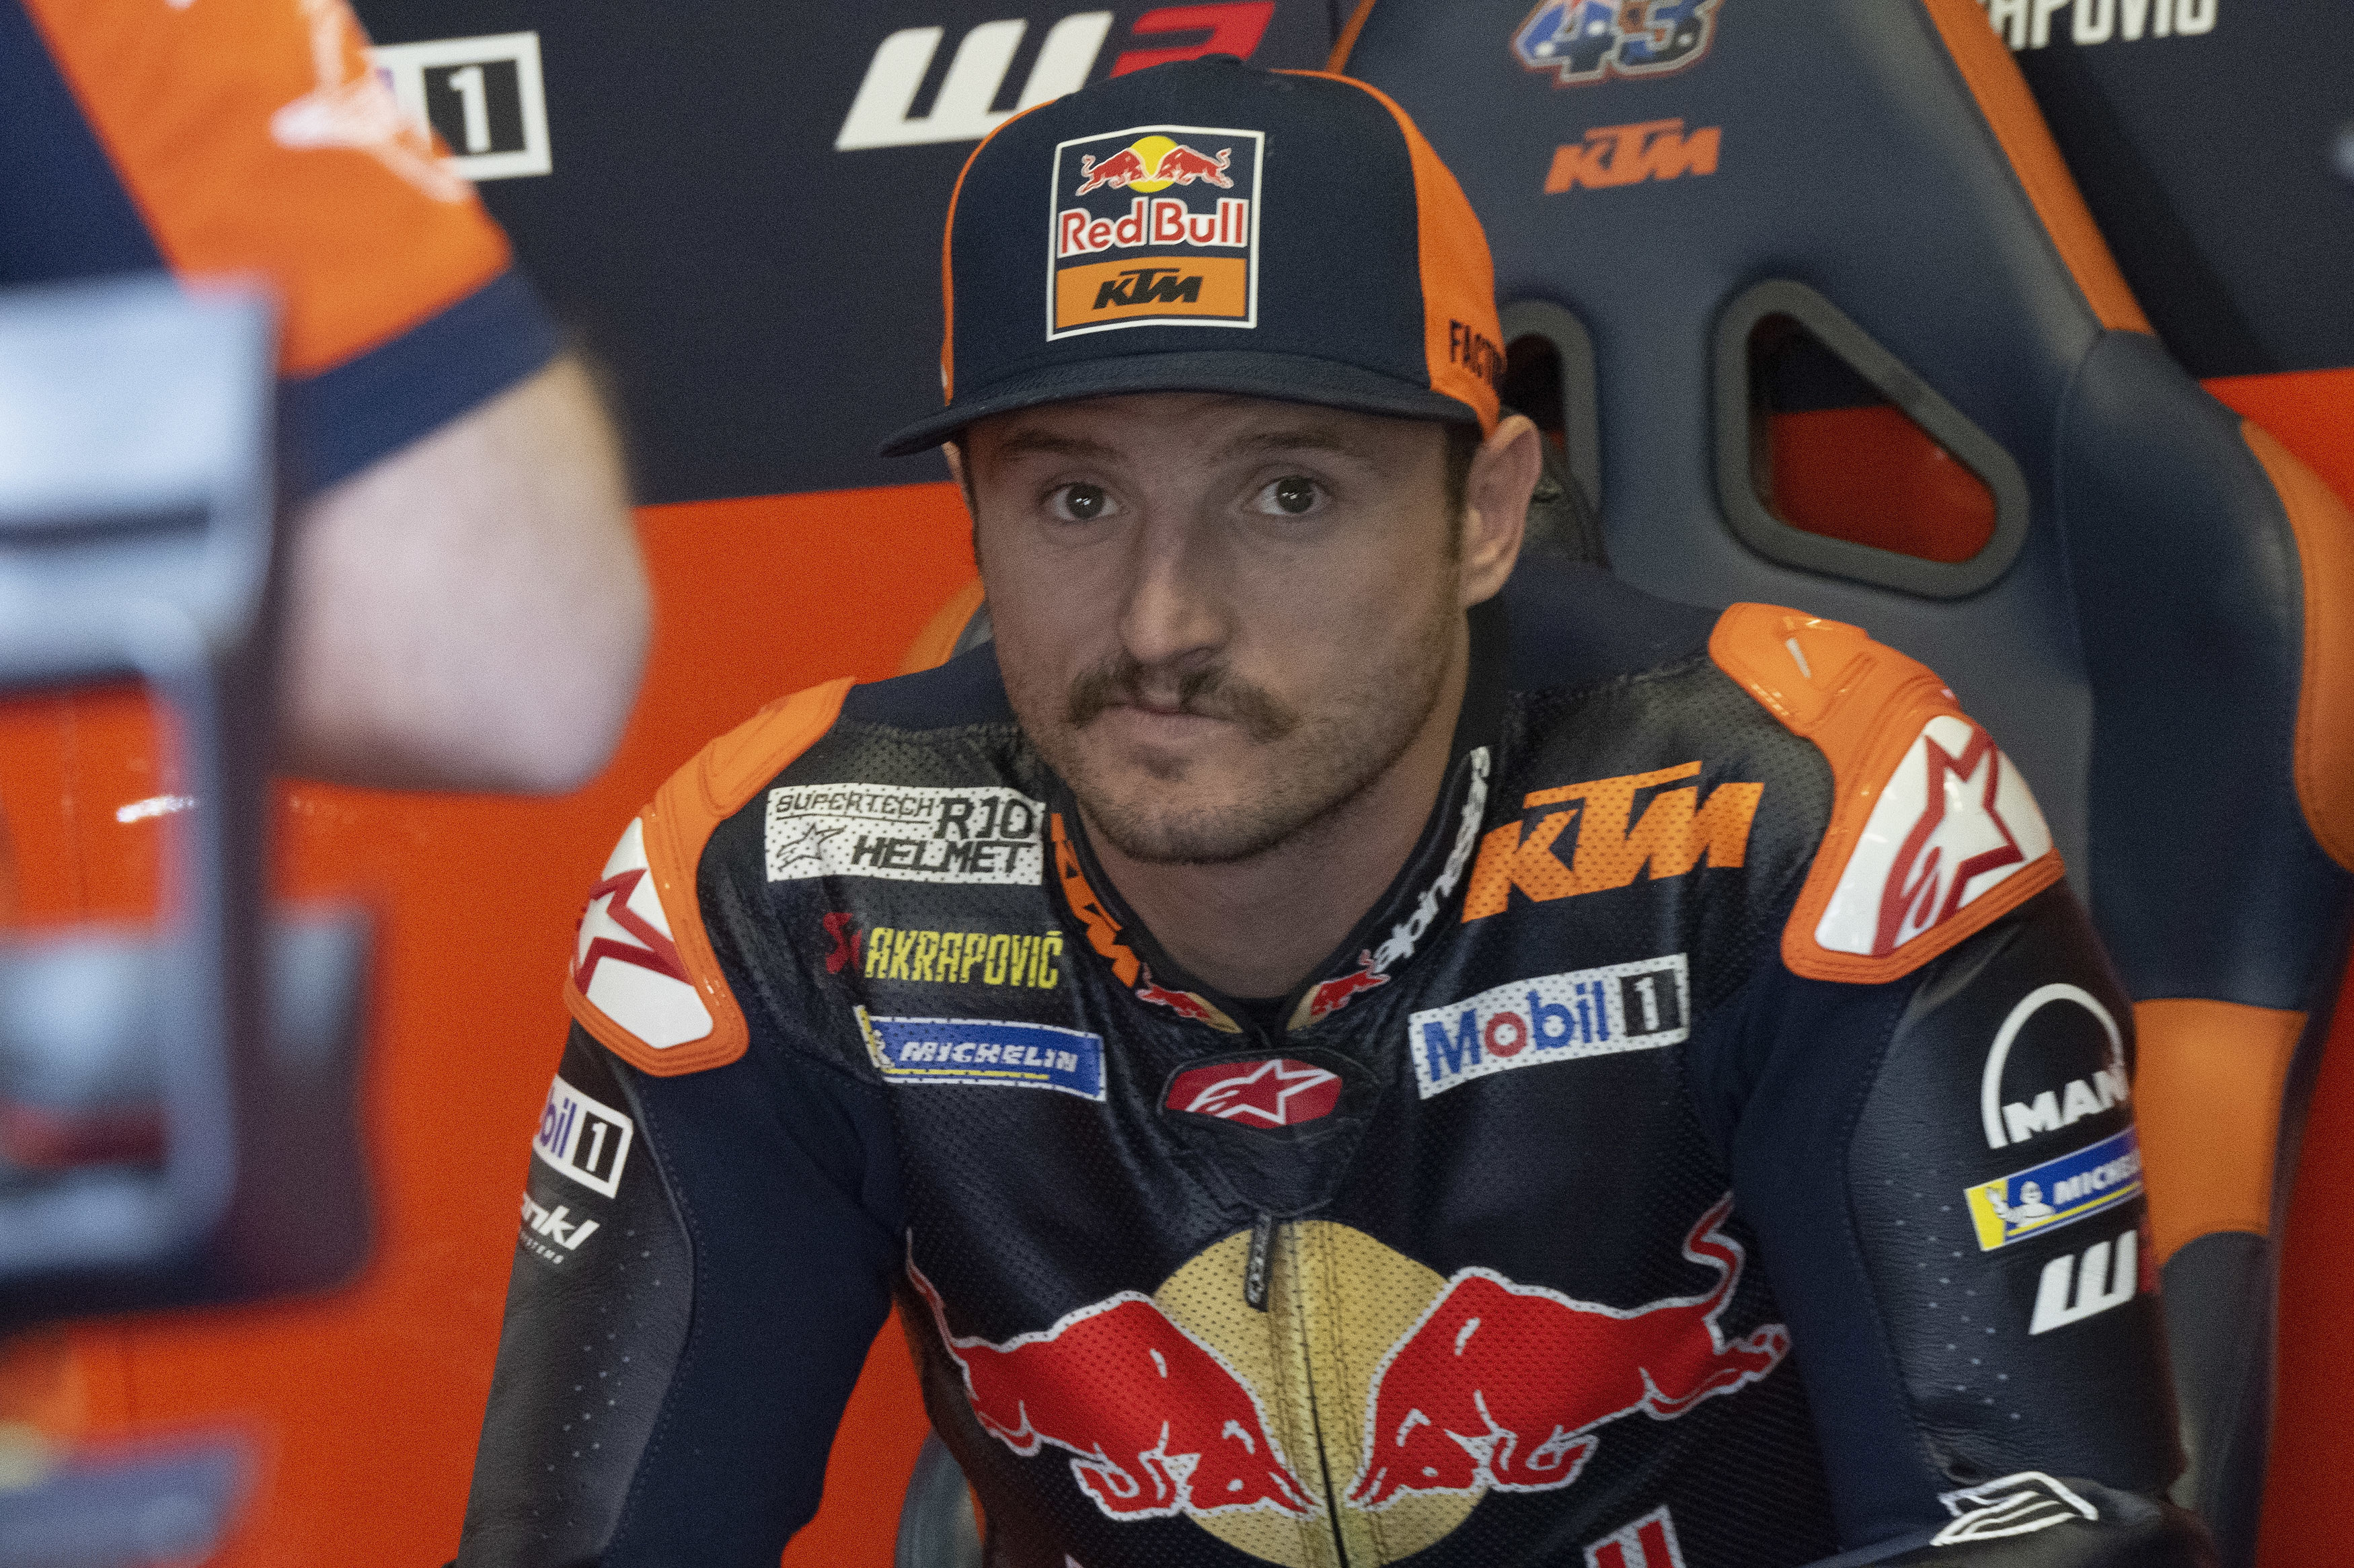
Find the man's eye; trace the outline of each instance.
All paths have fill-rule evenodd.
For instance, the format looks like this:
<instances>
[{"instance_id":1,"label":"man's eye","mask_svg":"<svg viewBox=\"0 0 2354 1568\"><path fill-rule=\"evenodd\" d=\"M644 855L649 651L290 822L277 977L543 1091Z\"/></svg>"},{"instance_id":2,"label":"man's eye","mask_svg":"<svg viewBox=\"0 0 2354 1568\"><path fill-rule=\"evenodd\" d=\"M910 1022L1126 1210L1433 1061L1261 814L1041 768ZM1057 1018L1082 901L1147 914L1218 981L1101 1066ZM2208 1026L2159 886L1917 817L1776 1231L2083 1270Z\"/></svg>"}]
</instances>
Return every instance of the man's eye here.
<instances>
[{"instance_id":1,"label":"man's eye","mask_svg":"<svg viewBox=\"0 0 2354 1568\"><path fill-rule=\"evenodd\" d=\"M1116 509L1108 493L1098 486L1082 482L1059 486L1049 497L1051 509L1057 518L1064 521L1092 522L1112 514Z\"/></svg>"},{"instance_id":2,"label":"man's eye","mask_svg":"<svg viewBox=\"0 0 2354 1568\"><path fill-rule=\"evenodd\" d=\"M1314 480L1303 475L1288 475L1272 482L1262 489L1257 498L1257 510L1263 513L1298 516L1314 510L1322 495L1321 488Z\"/></svg>"}]
</instances>

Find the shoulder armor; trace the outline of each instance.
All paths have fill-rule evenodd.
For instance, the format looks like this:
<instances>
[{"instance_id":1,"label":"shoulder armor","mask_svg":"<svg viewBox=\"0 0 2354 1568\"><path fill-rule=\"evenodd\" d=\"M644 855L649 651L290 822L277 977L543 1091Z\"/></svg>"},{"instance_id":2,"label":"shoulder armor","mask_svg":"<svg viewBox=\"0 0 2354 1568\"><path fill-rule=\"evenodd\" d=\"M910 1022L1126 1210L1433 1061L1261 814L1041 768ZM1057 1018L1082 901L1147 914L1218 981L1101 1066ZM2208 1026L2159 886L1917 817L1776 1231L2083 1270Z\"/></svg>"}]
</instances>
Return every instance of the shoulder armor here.
<instances>
[{"instance_id":1,"label":"shoulder armor","mask_svg":"<svg viewBox=\"0 0 2354 1568\"><path fill-rule=\"evenodd\" d=\"M1819 747L1834 772L1835 804L1811 870L1783 932L1782 953L1787 968L1805 978L1864 984L1890 981L1935 958L2060 879L2063 867L2041 813L2017 767L1928 668L1850 626L1764 604L1735 604L1720 618L1709 641L1712 659L1786 726Z\"/></svg>"},{"instance_id":2,"label":"shoulder armor","mask_svg":"<svg viewBox=\"0 0 2354 1568\"><path fill-rule=\"evenodd\" d=\"M673 1075L726 1065L741 1056L748 1044L748 1029L714 952L702 920L695 877L702 853L713 831L832 726L853 683L846 677L781 699L710 745L671 777L625 831L586 900L564 995L571 1013L590 1034L631 1065L657 1075Z\"/></svg>"}]
</instances>

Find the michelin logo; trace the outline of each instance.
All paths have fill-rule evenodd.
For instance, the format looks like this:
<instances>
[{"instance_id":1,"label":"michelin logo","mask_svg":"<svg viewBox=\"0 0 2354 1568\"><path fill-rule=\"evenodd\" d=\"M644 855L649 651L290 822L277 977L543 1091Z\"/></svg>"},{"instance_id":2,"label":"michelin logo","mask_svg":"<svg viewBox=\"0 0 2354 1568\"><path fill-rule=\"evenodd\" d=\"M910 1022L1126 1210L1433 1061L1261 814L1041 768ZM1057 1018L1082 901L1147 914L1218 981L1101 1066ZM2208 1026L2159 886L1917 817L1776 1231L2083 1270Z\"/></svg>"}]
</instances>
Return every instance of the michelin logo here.
<instances>
[{"instance_id":1,"label":"michelin logo","mask_svg":"<svg viewBox=\"0 0 2354 1568\"><path fill-rule=\"evenodd\" d=\"M1006 1021L871 1015L862 1006L854 1011L872 1061L887 1082L898 1086L934 1085L1025 1087L1053 1090L1096 1101L1105 1100L1103 1042L1098 1034L1049 1025Z\"/></svg>"},{"instance_id":2,"label":"michelin logo","mask_svg":"<svg viewBox=\"0 0 2354 1568\"><path fill-rule=\"evenodd\" d=\"M1408 1021L1409 1044L1421 1097L1426 1098L1475 1078L1531 1065L1660 1047L1681 1043L1689 1036L1688 965L1684 954L1508 982L1446 1007L1416 1012Z\"/></svg>"},{"instance_id":3,"label":"michelin logo","mask_svg":"<svg viewBox=\"0 0 2354 1568\"><path fill-rule=\"evenodd\" d=\"M534 1155L565 1176L609 1198L616 1195L627 1154L633 1137L633 1124L626 1115L577 1090L559 1075L553 1080L533 1144Z\"/></svg>"},{"instance_id":4,"label":"michelin logo","mask_svg":"<svg viewBox=\"0 0 2354 1568\"><path fill-rule=\"evenodd\" d=\"M2122 1205L2142 1192L2142 1163L2135 1130L2129 1128L2115 1136L1997 1180L1965 1189L1965 1195L1982 1251L1993 1251L2032 1234L2055 1228Z\"/></svg>"},{"instance_id":5,"label":"michelin logo","mask_svg":"<svg viewBox=\"0 0 2354 1568\"><path fill-rule=\"evenodd\" d=\"M917 882L1040 885L1042 882L1044 804L1003 787L946 788L851 784L847 785L772 789L768 795L765 841L768 880L783 881L837 875Z\"/></svg>"}]
</instances>

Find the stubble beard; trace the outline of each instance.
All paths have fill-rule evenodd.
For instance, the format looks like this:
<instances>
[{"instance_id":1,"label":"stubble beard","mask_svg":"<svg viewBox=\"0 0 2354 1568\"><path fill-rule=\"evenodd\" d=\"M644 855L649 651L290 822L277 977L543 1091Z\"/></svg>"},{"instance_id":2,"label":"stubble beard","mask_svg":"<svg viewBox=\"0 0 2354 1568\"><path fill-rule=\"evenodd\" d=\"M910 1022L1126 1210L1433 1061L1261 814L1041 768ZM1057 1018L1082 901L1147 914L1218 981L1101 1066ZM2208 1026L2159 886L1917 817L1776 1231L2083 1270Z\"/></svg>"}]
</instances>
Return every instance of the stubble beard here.
<instances>
[{"instance_id":1,"label":"stubble beard","mask_svg":"<svg viewBox=\"0 0 2354 1568\"><path fill-rule=\"evenodd\" d=\"M1387 773L1422 731L1443 694L1450 638L1460 613L1449 595L1434 595L1414 636L1395 644L1392 660L1365 673L1322 714L1307 716L1220 665L1189 674L1177 687L1185 710L1238 724L1255 765L1237 770L1231 799L1190 804L1178 800L1193 768L1181 758L1160 768L1142 762L1101 768L1083 734L1109 705L1132 700L1150 671L1124 653L1079 675L1058 702L1047 695L1048 722L1030 723L1033 706L1013 694L1032 741L1076 795L1090 828L1127 857L1145 863L1214 865L1247 861L1345 821L1349 808Z\"/></svg>"}]
</instances>

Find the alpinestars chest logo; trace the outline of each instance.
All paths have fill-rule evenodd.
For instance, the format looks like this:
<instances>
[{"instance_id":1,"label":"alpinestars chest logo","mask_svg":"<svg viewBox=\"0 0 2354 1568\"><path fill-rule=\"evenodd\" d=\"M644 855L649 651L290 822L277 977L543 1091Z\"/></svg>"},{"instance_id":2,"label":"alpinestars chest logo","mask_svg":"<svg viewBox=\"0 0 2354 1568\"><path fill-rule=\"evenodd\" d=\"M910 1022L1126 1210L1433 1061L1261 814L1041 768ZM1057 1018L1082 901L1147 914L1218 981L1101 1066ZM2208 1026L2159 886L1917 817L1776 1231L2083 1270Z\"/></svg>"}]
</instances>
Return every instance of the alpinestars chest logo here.
<instances>
[{"instance_id":1,"label":"alpinestars chest logo","mask_svg":"<svg viewBox=\"0 0 2354 1568\"><path fill-rule=\"evenodd\" d=\"M1553 71L1561 86L1597 83L1610 77L1637 78L1669 74L1698 63L1711 46L1719 0L1543 0L1514 33L1511 47L1522 67L1532 71Z\"/></svg>"},{"instance_id":2,"label":"alpinestars chest logo","mask_svg":"<svg viewBox=\"0 0 2354 1568\"><path fill-rule=\"evenodd\" d=\"M1249 328L1256 325L1256 267L1263 132L1242 129L1153 124L1059 143L1054 159L1046 309L1048 339L1149 324Z\"/></svg>"}]
</instances>

